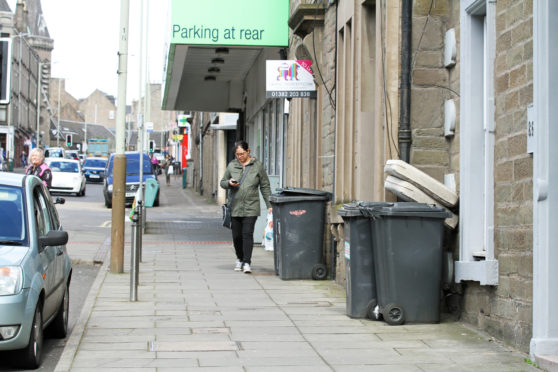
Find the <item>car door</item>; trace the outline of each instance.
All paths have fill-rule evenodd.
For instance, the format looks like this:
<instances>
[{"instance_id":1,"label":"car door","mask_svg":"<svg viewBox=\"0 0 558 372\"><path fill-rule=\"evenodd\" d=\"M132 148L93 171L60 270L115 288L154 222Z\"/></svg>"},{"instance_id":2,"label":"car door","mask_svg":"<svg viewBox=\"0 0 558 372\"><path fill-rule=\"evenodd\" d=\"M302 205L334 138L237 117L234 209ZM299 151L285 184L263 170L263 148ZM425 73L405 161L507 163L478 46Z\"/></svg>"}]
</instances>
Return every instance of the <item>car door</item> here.
<instances>
[{"instance_id":1,"label":"car door","mask_svg":"<svg viewBox=\"0 0 558 372\"><path fill-rule=\"evenodd\" d=\"M45 299L43 309L43 313L44 319L48 319L56 311L58 302L56 295L56 265L57 247L51 246L46 246L42 251L37 243L38 253L42 268L43 285L45 292ZM38 242L40 236L46 235L52 228L52 224L49 213L47 200L43 190L40 186L36 186L33 191L34 220L36 227L36 241Z\"/></svg>"},{"instance_id":2,"label":"car door","mask_svg":"<svg viewBox=\"0 0 558 372\"><path fill-rule=\"evenodd\" d=\"M56 298L58 299L57 303L62 300L64 294L65 286L65 262L67 255L66 245L56 246L55 249L56 256L55 259L55 263L56 269L55 274ZM54 205L51 200L51 196L45 195L47 202L47 206L49 214L50 222L51 229L58 231L62 229L58 214Z\"/></svg>"}]
</instances>

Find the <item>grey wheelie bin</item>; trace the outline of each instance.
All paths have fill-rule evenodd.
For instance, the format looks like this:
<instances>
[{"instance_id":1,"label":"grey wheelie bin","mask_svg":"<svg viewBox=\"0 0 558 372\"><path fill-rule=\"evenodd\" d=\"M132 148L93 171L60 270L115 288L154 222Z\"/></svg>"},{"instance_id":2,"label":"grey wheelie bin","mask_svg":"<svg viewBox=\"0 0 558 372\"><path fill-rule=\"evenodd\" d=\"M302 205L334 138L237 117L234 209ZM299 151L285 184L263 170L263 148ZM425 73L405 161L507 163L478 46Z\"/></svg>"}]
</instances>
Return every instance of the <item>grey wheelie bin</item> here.
<instances>
[{"instance_id":1,"label":"grey wheelie bin","mask_svg":"<svg viewBox=\"0 0 558 372\"><path fill-rule=\"evenodd\" d=\"M343 218L344 224L344 248L346 283L346 314L352 318L368 318L376 320L378 317L374 312L377 305L376 280L375 276L372 239L370 222L368 217L361 212L361 208L376 206L385 206L391 204L384 202L360 202L356 203L345 204L336 212Z\"/></svg>"},{"instance_id":2,"label":"grey wheelie bin","mask_svg":"<svg viewBox=\"0 0 558 372\"><path fill-rule=\"evenodd\" d=\"M362 208L362 212L370 217L371 230L373 245L375 275L379 309L385 321L391 325L399 325L406 322L429 323L437 323L440 319L440 297L442 277L442 247L444 220L448 215L444 209L422 203L404 202L402 203L393 203L387 206L370 206Z\"/></svg>"},{"instance_id":3,"label":"grey wheelie bin","mask_svg":"<svg viewBox=\"0 0 558 372\"><path fill-rule=\"evenodd\" d=\"M276 190L277 194L272 194L269 199L273 209L274 261L276 274L283 280L300 279L310 279L321 280L327 278L327 268L324 263L323 250L323 245L326 203L330 200L331 194L325 191L310 189L289 187Z\"/></svg>"}]
</instances>

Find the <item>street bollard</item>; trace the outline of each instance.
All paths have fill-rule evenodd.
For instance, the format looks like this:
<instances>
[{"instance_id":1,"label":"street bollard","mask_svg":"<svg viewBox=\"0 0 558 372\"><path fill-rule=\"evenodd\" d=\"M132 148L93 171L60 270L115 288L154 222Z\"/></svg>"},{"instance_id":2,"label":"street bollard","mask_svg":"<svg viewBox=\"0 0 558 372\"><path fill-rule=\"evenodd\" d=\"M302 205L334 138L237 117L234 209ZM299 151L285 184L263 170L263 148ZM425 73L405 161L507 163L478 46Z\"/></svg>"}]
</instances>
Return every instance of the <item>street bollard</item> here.
<instances>
[{"instance_id":1,"label":"street bollard","mask_svg":"<svg viewBox=\"0 0 558 372\"><path fill-rule=\"evenodd\" d=\"M183 168L182 171L182 187L184 190L187 186L187 168Z\"/></svg>"},{"instance_id":2,"label":"street bollard","mask_svg":"<svg viewBox=\"0 0 558 372\"><path fill-rule=\"evenodd\" d=\"M136 209L137 211L139 220L138 221L138 250L139 254L138 256L139 262L142 262L142 241L143 235L145 232L146 211L147 209L144 205L143 201L139 201Z\"/></svg>"},{"instance_id":3,"label":"street bollard","mask_svg":"<svg viewBox=\"0 0 558 372\"><path fill-rule=\"evenodd\" d=\"M134 302L138 300L137 291L138 291L139 271L139 259L138 255L139 251L139 236L140 231L139 218L140 218L139 213L140 208L136 207L136 211L132 217L132 221L131 252L130 256L131 256L130 284L130 301Z\"/></svg>"}]
</instances>

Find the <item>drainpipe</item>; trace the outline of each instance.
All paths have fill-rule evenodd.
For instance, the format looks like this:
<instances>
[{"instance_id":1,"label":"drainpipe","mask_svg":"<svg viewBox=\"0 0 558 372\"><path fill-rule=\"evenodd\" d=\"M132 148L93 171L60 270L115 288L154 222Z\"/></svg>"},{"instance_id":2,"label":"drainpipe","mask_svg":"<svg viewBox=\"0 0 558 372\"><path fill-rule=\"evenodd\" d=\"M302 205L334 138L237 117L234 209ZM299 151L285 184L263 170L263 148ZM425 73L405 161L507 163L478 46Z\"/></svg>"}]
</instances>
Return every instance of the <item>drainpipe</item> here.
<instances>
[{"instance_id":1,"label":"drainpipe","mask_svg":"<svg viewBox=\"0 0 558 372\"><path fill-rule=\"evenodd\" d=\"M199 150L199 162L200 166L199 175L199 189L200 195L203 195L203 122L204 116L203 114L199 115L201 116L199 128L199 139L200 143Z\"/></svg>"},{"instance_id":2,"label":"drainpipe","mask_svg":"<svg viewBox=\"0 0 558 372\"><path fill-rule=\"evenodd\" d=\"M333 167L332 190L332 206L335 206L336 196L336 151L337 151L335 146L336 142L337 130L337 117L335 113L333 120L334 120L334 127L333 125L334 133L333 135L334 139L334 148ZM331 279L336 281L336 274L337 258L336 254L337 248L336 249L337 244L332 234L330 234L331 244L331 261L332 266L331 271ZM335 39L334 51L335 55L334 70L335 92L335 96L334 101L336 106L337 100L337 61L337 43L338 37L337 32L337 28L335 28L336 32ZM339 3L335 2L335 25L338 21L338 4ZM336 107L334 109L336 113Z\"/></svg>"},{"instance_id":3,"label":"drainpipe","mask_svg":"<svg viewBox=\"0 0 558 372\"><path fill-rule=\"evenodd\" d=\"M408 163L410 161L411 135L410 120L411 98L411 81L410 77L411 71L412 23L412 0L402 0L401 31L401 77L400 100L400 110L399 131L398 136L400 152L400 159Z\"/></svg>"}]
</instances>

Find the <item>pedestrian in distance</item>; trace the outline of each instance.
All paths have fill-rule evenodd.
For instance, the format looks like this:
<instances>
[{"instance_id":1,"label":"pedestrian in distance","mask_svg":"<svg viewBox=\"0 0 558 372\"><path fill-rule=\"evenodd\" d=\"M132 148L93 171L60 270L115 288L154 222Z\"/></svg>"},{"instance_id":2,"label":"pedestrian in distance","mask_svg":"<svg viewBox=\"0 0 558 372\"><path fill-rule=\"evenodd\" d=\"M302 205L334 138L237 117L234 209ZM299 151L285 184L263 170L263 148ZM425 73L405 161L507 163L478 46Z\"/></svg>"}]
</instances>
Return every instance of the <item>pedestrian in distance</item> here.
<instances>
[{"instance_id":1,"label":"pedestrian in distance","mask_svg":"<svg viewBox=\"0 0 558 372\"><path fill-rule=\"evenodd\" d=\"M232 231L232 238L237 260L233 270L251 274L251 260L253 248L253 236L254 228L257 218L260 214L260 205L259 192L260 190L267 208L271 213L271 205L269 201L271 190L269 179L262 163L251 155L248 143L244 141L237 141L234 146L235 158L228 164L219 186L228 191L227 202L231 209ZM232 206L230 202L234 195Z\"/></svg>"},{"instance_id":2,"label":"pedestrian in distance","mask_svg":"<svg viewBox=\"0 0 558 372\"><path fill-rule=\"evenodd\" d=\"M22 150L21 157L21 165L24 169L27 165L27 155L24 150L23 152Z\"/></svg>"},{"instance_id":3,"label":"pedestrian in distance","mask_svg":"<svg viewBox=\"0 0 558 372\"><path fill-rule=\"evenodd\" d=\"M150 153L150 158L152 169L152 171L156 178L159 174L160 173L159 171L160 165L158 160L154 155L154 153Z\"/></svg>"},{"instance_id":4,"label":"pedestrian in distance","mask_svg":"<svg viewBox=\"0 0 558 372\"><path fill-rule=\"evenodd\" d=\"M51 187L52 177L51 169L49 167L44 161L45 157L43 150L39 148L35 148L30 151L29 160L29 165L27 168L25 173L28 175L34 175L40 178L48 189Z\"/></svg>"},{"instance_id":5,"label":"pedestrian in distance","mask_svg":"<svg viewBox=\"0 0 558 372\"><path fill-rule=\"evenodd\" d=\"M173 162L169 154L165 155L165 161L163 165L163 166L165 170L166 182L167 186L169 186L170 185L171 175L174 171Z\"/></svg>"}]
</instances>

